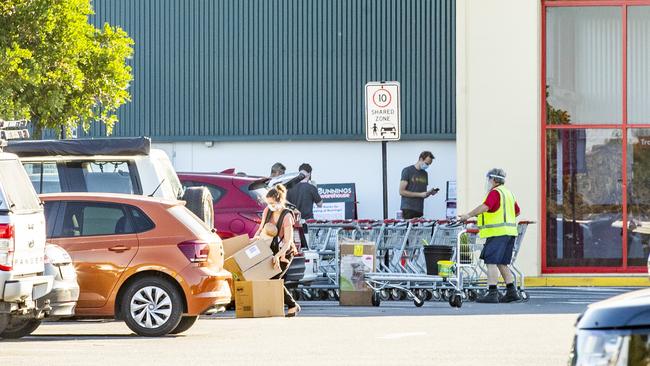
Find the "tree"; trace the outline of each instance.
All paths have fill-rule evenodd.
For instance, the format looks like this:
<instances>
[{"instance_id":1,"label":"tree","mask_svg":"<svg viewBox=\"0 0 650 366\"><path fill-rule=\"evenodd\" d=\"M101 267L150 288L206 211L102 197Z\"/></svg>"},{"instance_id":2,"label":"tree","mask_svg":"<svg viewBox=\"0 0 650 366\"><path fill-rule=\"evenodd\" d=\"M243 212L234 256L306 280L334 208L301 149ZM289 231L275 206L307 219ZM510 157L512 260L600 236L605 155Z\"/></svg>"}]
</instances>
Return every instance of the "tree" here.
<instances>
[{"instance_id":1,"label":"tree","mask_svg":"<svg viewBox=\"0 0 650 366\"><path fill-rule=\"evenodd\" d=\"M117 121L116 110L131 99L128 89L132 77L131 68L126 62L133 54L133 40L120 28L105 24L101 30L89 23L89 16L93 14L90 0L1 0L0 5L0 117L7 119L27 118L33 122L35 134L39 134L41 128L72 129L80 125L87 131L92 121L102 121L110 132Z\"/></svg>"}]
</instances>

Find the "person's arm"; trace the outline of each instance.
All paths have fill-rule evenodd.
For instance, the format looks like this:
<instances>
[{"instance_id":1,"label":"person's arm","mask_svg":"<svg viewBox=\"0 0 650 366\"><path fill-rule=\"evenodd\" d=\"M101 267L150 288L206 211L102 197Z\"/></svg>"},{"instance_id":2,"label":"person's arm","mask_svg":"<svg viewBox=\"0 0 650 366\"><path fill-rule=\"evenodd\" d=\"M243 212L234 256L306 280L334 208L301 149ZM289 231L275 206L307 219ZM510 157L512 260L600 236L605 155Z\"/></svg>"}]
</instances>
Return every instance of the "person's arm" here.
<instances>
[{"instance_id":1,"label":"person's arm","mask_svg":"<svg viewBox=\"0 0 650 366\"><path fill-rule=\"evenodd\" d=\"M313 200L318 208L319 206L319 208L323 206L323 200L320 195L319 196L318 190L315 186L312 192L313 198Z\"/></svg>"},{"instance_id":2,"label":"person's arm","mask_svg":"<svg viewBox=\"0 0 650 366\"><path fill-rule=\"evenodd\" d=\"M273 263L276 268L279 267L280 258L285 257L288 250L292 247L293 241L293 226L294 222L292 217L288 213L285 217L283 221L283 233L284 235L283 240L283 244L277 253L273 256Z\"/></svg>"},{"instance_id":3,"label":"person's arm","mask_svg":"<svg viewBox=\"0 0 650 366\"><path fill-rule=\"evenodd\" d=\"M459 220L462 222L467 221L469 218L477 216L488 211L489 207L485 204L481 204L468 213L464 215L459 216Z\"/></svg>"},{"instance_id":4,"label":"person's arm","mask_svg":"<svg viewBox=\"0 0 650 366\"><path fill-rule=\"evenodd\" d=\"M399 190L399 194L404 197L417 198L427 198L429 194L429 192L413 192L409 191L406 189L408 182L409 181L401 180Z\"/></svg>"},{"instance_id":5,"label":"person's arm","mask_svg":"<svg viewBox=\"0 0 650 366\"><path fill-rule=\"evenodd\" d=\"M265 208L263 211L262 217L262 221L259 226L255 234L252 239L255 240L259 237L263 229L263 227L265 223L264 221L267 216L268 212L268 208Z\"/></svg>"}]
</instances>

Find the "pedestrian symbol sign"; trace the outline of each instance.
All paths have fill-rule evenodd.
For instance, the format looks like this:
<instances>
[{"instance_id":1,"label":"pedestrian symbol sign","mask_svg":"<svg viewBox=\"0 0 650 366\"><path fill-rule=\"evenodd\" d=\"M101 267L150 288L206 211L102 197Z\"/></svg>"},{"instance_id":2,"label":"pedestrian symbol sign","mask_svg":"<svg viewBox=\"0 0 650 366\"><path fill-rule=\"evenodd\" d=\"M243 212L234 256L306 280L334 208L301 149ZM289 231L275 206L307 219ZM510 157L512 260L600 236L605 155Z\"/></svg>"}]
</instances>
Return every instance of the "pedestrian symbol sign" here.
<instances>
[{"instance_id":1,"label":"pedestrian symbol sign","mask_svg":"<svg viewBox=\"0 0 650 366\"><path fill-rule=\"evenodd\" d=\"M390 81L386 82L368 82L365 86L365 101L366 141L396 141L400 139L400 84L396 81Z\"/></svg>"}]
</instances>

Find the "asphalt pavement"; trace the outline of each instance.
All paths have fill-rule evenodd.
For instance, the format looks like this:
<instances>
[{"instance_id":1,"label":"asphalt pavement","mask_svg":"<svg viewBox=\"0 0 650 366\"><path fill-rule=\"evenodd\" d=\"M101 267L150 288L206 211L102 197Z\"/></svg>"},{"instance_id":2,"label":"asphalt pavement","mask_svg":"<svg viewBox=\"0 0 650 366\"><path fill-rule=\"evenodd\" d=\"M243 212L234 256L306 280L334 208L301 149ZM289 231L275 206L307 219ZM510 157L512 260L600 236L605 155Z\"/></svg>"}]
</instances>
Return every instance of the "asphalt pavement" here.
<instances>
[{"instance_id":1,"label":"asphalt pavement","mask_svg":"<svg viewBox=\"0 0 650 366\"><path fill-rule=\"evenodd\" d=\"M466 302L461 309L453 309L445 302L429 302L417 309L411 301L385 302L378 308L339 307L337 302L302 301L303 310L298 318L235 319L232 311L200 319L186 334L158 338L136 337L122 322L96 321L45 323L31 336L21 340L0 342L0 364L5 365L243 365L451 365L565 365L573 336L573 325L577 316L590 303L632 290L608 288L546 288L530 290L531 300L526 303L486 305Z\"/></svg>"}]
</instances>

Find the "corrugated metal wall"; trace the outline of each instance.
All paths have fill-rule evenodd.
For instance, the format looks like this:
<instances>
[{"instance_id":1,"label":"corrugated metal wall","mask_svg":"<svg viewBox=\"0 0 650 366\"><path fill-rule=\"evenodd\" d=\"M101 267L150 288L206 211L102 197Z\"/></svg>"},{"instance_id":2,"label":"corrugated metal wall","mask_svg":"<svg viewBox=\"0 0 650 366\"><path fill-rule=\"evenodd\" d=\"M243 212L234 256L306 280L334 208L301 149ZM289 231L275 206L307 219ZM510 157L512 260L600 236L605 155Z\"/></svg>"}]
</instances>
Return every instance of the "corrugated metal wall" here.
<instances>
[{"instance_id":1,"label":"corrugated metal wall","mask_svg":"<svg viewBox=\"0 0 650 366\"><path fill-rule=\"evenodd\" d=\"M455 0L93 0L96 15L91 19L98 27L106 21L124 28L135 41L134 80L131 87L132 102L119 110L120 122L113 131L116 136L148 135L157 140L172 140L176 141L298 139L363 139L365 135L363 87L368 80L398 80L402 86L402 132L405 139L455 139ZM90 135L99 136L106 134L102 126L94 126Z\"/></svg>"}]
</instances>

